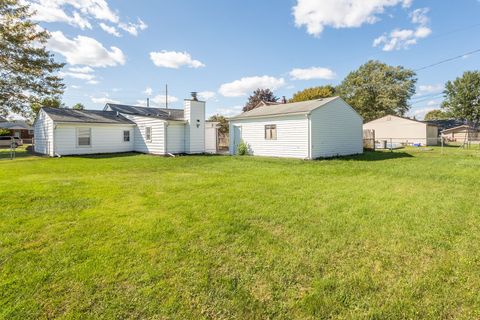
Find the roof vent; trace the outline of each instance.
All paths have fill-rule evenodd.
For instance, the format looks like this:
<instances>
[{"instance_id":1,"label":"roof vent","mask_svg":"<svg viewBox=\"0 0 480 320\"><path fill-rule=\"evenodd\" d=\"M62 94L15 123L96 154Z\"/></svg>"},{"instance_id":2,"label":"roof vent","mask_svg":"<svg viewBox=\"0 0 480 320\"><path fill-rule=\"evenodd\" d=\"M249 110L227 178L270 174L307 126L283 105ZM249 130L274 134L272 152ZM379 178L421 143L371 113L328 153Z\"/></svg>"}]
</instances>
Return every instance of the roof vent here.
<instances>
[{"instance_id":1,"label":"roof vent","mask_svg":"<svg viewBox=\"0 0 480 320\"><path fill-rule=\"evenodd\" d=\"M197 92L191 92L191 96L193 101L198 101L197 94Z\"/></svg>"}]
</instances>

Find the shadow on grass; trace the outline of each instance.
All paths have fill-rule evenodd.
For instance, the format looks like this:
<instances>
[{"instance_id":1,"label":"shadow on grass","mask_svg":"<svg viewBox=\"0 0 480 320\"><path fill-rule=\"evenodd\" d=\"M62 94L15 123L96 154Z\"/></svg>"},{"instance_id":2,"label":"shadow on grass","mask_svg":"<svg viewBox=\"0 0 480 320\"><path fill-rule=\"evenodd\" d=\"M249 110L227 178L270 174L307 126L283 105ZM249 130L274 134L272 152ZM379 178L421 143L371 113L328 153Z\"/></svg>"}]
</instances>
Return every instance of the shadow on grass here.
<instances>
[{"instance_id":1,"label":"shadow on grass","mask_svg":"<svg viewBox=\"0 0 480 320\"><path fill-rule=\"evenodd\" d=\"M317 159L320 160L331 160L336 159L334 160L361 161L382 161L403 158L413 158L413 156L406 152L401 152L379 151L367 151L363 153L364 154L342 157L337 157L325 159Z\"/></svg>"}]
</instances>

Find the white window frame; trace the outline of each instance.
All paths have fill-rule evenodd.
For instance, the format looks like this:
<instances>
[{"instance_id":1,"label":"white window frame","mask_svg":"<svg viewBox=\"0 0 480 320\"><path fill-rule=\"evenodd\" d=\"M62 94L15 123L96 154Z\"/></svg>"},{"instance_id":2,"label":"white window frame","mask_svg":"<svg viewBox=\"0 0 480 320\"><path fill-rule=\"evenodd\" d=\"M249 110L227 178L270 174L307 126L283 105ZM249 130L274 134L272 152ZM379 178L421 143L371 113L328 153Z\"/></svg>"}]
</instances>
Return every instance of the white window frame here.
<instances>
[{"instance_id":1,"label":"white window frame","mask_svg":"<svg viewBox=\"0 0 480 320\"><path fill-rule=\"evenodd\" d=\"M79 148L91 148L92 146L92 130L91 128L79 127L77 128L76 129L76 146ZM85 130L85 129L89 130L89 145L80 145L79 142L80 134L80 130L83 130L81 129Z\"/></svg>"},{"instance_id":2,"label":"white window frame","mask_svg":"<svg viewBox=\"0 0 480 320\"><path fill-rule=\"evenodd\" d=\"M267 140L277 140L277 125L275 124L269 124L264 126L264 139Z\"/></svg>"},{"instance_id":3,"label":"white window frame","mask_svg":"<svg viewBox=\"0 0 480 320\"><path fill-rule=\"evenodd\" d=\"M129 143L131 140L131 131L129 130L122 130L122 141L125 143ZM128 132L128 140L125 140L125 132Z\"/></svg>"},{"instance_id":4,"label":"white window frame","mask_svg":"<svg viewBox=\"0 0 480 320\"><path fill-rule=\"evenodd\" d=\"M145 140L148 142L152 142L152 127L148 126L149 127L145 127Z\"/></svg>"}]
</instances>

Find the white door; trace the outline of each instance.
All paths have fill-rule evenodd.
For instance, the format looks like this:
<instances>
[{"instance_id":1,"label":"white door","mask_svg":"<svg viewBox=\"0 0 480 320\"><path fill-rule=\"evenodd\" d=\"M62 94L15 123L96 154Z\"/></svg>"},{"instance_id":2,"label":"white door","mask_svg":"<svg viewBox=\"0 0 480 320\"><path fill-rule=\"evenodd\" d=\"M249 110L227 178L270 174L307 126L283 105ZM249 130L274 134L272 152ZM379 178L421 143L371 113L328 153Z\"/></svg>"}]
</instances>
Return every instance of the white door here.
<instances>
[{"instance_id":1,"label":"white door","mask_svg":"<svg viewBox=\"0 0 480 320\"><path fill-rule=\"evenodd\" d=\"M241 126L235 125L233 127L233 139L234 137L233 143L234 151L233 149L233 154L237 154L238 146L241 142L242 138L242 131Z\"/></svg>"}]
</instances>

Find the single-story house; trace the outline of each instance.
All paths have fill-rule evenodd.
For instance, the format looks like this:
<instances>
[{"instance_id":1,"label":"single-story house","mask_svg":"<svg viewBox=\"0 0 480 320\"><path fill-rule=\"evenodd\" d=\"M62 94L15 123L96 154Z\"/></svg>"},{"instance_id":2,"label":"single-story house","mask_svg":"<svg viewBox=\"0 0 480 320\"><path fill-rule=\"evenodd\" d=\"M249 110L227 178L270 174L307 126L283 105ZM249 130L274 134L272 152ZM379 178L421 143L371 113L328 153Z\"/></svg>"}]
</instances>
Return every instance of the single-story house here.
<instances>
[{"instance_id":1,"label":"single-story house","mask_svg":"<svg viewBox=\"0 0 480 320\"><path fill-rule=\"evenodd\" d=\"M441 133L442 138L446 139L447 141L458 142L478 141L480 137L479 129L474 127L466 124L455 127L443 130Z\"/></svg>"},{"instance_id":2,"label":"single-story house","mask_svg":"<svg viewBox=\"0 0 480 320\"><path fill-rule=\"evenodd\" d=\"M107 103L104 110L79 110L52 108L42 108L37 116L34 124L35 138L35 152L55 156L106 153L128 152L133 151L160 155L173 154L197 154L206 152L205 135L205 102L197 100L196 95L192 94L192 99L184 100L184 109L151 108ZM210 130L209 134L217 133ZM216 139L216 137L209 137L209 139Z\"/></svg>"},{"instance_id":3,"label":"single-story house","mask_svg":"<svg viewBox=\"0 0 480 320\"><path fill-rule=\"evenodd\" d=\"M230 154L236 154L239 145L242 141L247 145L249 153L253 155L310 159L357 154L363 153L362 134L362 127L363 119L352 107L339 97L333 97L300 102L277 104L272 105L266 104L240 114L229 119L230 135Z\"/></svg>"},{"instance_id":4,"label":"single-story house","mask_svg":"<svg viewBox=\"0 0 480 320\"><path fill-rule=\"evenodd\" d=\"M0 118L0 129L2 129L9 130L11 136L17 137L21 139L26 143L31 143L33 138L33 127L29 125L26 121L20 120L6 121L8 120L2 121Z\"/></svg>"},{"instance_id":5,"label":"single-story house","mask_svg":"<svg viewBox=\"0 0 480 320\"><path fill-rule=\"evenodd\" d=\"M436 125L425 122L415 120L394 115L388 115L378 119L368 122L363 125L363 130L374 130L375 134L375 140L380 141L385 140L389 143L410 145L414 144L427 145L437 145L438 141L438 128Z\"/></svg>"}]
</instances>

